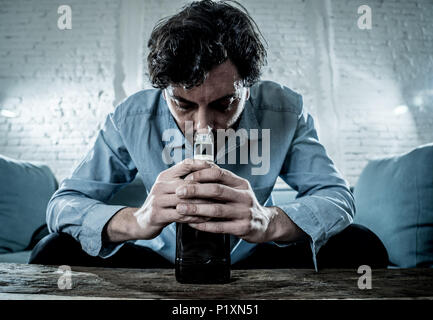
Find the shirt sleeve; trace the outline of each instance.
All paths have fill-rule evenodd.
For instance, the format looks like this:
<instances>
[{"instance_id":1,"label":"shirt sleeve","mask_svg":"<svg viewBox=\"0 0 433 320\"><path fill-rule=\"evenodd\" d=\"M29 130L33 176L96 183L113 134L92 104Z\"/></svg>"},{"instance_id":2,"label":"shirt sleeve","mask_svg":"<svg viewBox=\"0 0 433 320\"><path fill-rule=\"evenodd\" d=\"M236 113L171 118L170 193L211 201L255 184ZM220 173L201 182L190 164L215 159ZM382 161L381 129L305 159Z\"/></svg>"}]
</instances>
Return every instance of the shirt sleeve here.
<instances>
[{"instance_id":1,"label":"shirt sleeve","mask_svg":"<svg viewBox=\"0 0 433 320\"><path fill-rule=\"evenodd\" d=\"M114 114L109 114L102 129L100 130L93 146L81 162L68 178L64 179L59 188L52 196L47 207L47 224L50 232L63 232L71 235L80 242L84 251L93 256L109 257L120 248L123 244L106 243L102 237L104 227L114 214L127 206L109 205L105 203L118 191L132 181L137 174L137 170L122 140L119 130L114 121Z\"/></svg>"},{"instance_id":2,"label":"shirt sleeve","mask_svg":"<svg viewBox=\"0 0 433 320\"><path fill-rule=\"evenodd\" d=\"M320 249L330 237L338 233L352 223L355 212L354 199L348 184L343 178L327 154L325 148L319 142L312 117L303 110L298 119L296 132L279 176L290 186L299 193L295 200L279 206L297 226L309 235L312 252L312 256L316 270L318 270L316 256ZM274 243L281 246L285 244L279 243Z\"/></svg>"}]
</instances>

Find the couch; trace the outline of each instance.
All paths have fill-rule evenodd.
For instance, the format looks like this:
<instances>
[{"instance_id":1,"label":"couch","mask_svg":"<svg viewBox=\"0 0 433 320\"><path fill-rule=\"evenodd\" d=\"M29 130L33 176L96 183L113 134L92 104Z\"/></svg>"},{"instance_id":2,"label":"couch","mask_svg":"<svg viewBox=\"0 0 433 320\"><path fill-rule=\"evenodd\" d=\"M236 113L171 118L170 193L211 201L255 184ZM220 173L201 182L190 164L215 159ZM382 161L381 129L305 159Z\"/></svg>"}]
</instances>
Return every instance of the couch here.
<instances>
[{"instance_id":1,"label":"couch","mask_svg":"<svg viewBox=\"0 0 433 320\"><path fill-rule=\"evenodd\" d=\"M0 155L0 175L1 179L0 188L0 262L27 263L32 249L39 240L49 233L46 224L46 208L49 200L58 187L58 182L50 168L43 163L20 161ZM115 194L108 204L117 204L135 207L142 206L146 191L138 175L134 181Z\"/></svg>"},{"instance_id":2,"label":"couch","mask_svg":"<svg viewBox=\"0 0 433 320\"><path fill-rule=\"evenodd\" d=\"M367 165L361 173L354 191L357 210L354 222L365 226L375 233L381 240L388 252L390 268L433 267L433 142L416 148L407 153L396 156L372 160Z\"/></svg>"}]
</instances>

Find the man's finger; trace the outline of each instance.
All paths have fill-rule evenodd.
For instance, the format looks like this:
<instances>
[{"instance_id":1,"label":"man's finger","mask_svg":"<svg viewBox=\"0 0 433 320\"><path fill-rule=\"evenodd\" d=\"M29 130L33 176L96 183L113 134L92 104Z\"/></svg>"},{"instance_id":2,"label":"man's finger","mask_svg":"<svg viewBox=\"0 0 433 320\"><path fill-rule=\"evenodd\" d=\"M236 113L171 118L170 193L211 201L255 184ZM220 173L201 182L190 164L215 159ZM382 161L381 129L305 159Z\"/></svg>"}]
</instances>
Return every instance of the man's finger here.
<instances>
[{"instance_id":1,"label":"man's finger","mask_svg":"<svg viewBox=\"0 0 433 320\"><path fill-rule=\"evenodd\" d=\"M181 162L166 170L160 174L160 180L170 180L183 177L187 175L192 172L203 169L211 167L210 163L205 161L187 158Z\"/></svg>"},{"instance_id":2,"label":"man's finger","mask_svg":"<svg viewBox=\"0 0 433 320\"><path fill-rule=\"evenodd\" d=\"M211 221L200 223L188 223L193 228L202 231L214 233L220 233L231 234L239 237L243 236L248 233L248 227L246 223L241 220L235 220L233 221Z\"/></svg>"},{"instance_id":3,"label":"man's finger","mask_svg":"<svg viewBox=\"0 0 433 320\"><path fill-rule=\"evenodd\" d=\"M177 212L184 215L203 216L213 218L238 219L237 218L245 217L245 213L235 206L220 203L220 204L213 203L207 204L195 204L191 203L181 202L176 207Z\"/></svg>"},{"instance_id":4,"label":"man's finger","mask_svg":"<svg viewBox=\"0 0 433 320\"><path fill-rule=\"evenodd\" d=\"M210 220L210 218L197 216L179 216L177 220L174 222L187 223L204 223Z\"/></svg>"},{"instance_id":5,"label":"man's finger","mask_svg":"<svg viewBox=\"0 0 433 320\"><path fill-rule=\"evenodd\" d=\"M156 203L157 201L158 206L162 208L176 208L177 205L182 202L188 205L201 204L208 204L215 203L211 201L204 199L180 199L176 194L172 193L173 194L165 194L158 197Z\"/></svg>"},{"instance_id":6,"label":"man's finger","mask_svg":"<svg viewBox=\"0 0 433 320\"><path fill-rule=\"evenodd\" d=\"M175 194L177 188L182 185L188 184L195 183L194 181L190 181L186 182L180 179L178 180L172 180L168 181L162 180L164 181L157 181L154 185L152 191L155 194Z\"/></svg>"},{"instance_id":7,"label":"man's finger","mask_svg":"<svg viewBox=\"0 0 433 320\"><path fill-rule=\"evenodd\" d=\"M187 184L180 186L176 189L176 194L179 198L183 199L194 198L200 198L216 200L230 202L238 202L243 200L245 196L241 190L237 190L227 186L220 184L207 183L205 184Z\"/></svg>"},{"instance_id":8,"label":"man's finger","mask_svg":"<svg viewBox=\"0 0 433 320\"><path fill-rule=\"evenodd\" d=\"M165 210L161 211L161 215L163 216L162 220L163 220L165 224L168 223L176 222L183 223L202 223L206 222L210 220L211 219L207 217L191 216L187 216L179 214L175 209L163 209Z\"/></svg>"},{"instance_id":9,"label":"man's finger","mask_svg":"<svg viewBox=\"0 0 433 320\"><path fill-rule=\"evenodd\" d=\"M191 181L203 183L212 182L217 182L234 188L243 187L247 188L247 184L246 184L245 180L233 173L225 169L215 166L211 167L200 170L190 173L185 177L185 181Z\"/></svg>"}]
</instances>

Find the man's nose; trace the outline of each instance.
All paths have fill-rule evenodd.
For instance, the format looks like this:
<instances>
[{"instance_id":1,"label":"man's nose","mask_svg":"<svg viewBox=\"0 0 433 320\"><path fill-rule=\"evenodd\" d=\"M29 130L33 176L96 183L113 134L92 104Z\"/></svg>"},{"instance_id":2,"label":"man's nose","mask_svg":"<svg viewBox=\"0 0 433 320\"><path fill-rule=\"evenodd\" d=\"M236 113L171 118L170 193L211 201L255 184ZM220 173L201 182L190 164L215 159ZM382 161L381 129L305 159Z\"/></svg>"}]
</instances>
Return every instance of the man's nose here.
<instances>
[{"instance_id":1,"label":"man's nose","mask_svg":"<svg viewBox=\"0 0 433 320\"><path fill-rule=\"evenodd\" d=\"M210 127L213 128L213 119L212 112L209 111L207 107L204 107L200 106L196 114L194 121L194 129L196 130Z\"/></svg>"}]
</instances>

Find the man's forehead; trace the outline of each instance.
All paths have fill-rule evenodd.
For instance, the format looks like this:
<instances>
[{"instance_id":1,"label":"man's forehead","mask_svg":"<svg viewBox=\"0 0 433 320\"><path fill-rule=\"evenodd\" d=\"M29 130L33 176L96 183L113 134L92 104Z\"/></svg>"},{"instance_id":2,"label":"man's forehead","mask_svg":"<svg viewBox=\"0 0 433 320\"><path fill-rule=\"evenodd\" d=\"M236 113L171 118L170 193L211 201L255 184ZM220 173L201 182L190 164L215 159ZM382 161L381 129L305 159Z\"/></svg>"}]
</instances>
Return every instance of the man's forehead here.
<instances>
[{"instance_id":1,"label":"man's forehead","mask_svg":"<svg viewBox=\"0 0 433 320\"><path fill-rule=\"evenodd\" d=\"M184 98L188 100L198 102L203 99L211 101L230 94L234 94L242 88L241 81L235 66L228 59L227 61L216 67L208 73L204 82L199 86L188 89L184 88L181 86L171 86L168 88L169 94Z\"/></svg>"},{"instance_id":2,"label":"man's forehead","mask_svg":"<svg viewBox=\"0 0 433 320\"><path fill-rule=\"evenodd\" d=\"M240 89L239 81L233 81L230 83L216 83L213 85L203 85L189 89L186 89L180 86L172 86L168 88L169 94L173 96L180 97L193 101L198 100L204 99L215 100L224 96L231 95L235 95Z\"/></svg>"}]
</instances>

